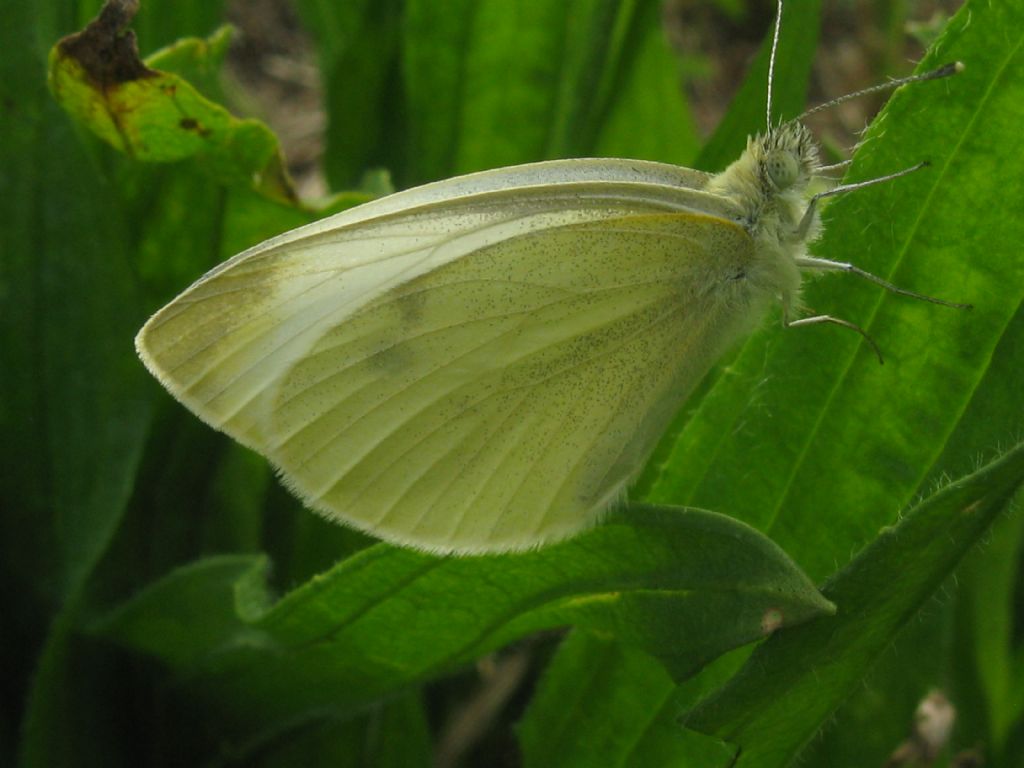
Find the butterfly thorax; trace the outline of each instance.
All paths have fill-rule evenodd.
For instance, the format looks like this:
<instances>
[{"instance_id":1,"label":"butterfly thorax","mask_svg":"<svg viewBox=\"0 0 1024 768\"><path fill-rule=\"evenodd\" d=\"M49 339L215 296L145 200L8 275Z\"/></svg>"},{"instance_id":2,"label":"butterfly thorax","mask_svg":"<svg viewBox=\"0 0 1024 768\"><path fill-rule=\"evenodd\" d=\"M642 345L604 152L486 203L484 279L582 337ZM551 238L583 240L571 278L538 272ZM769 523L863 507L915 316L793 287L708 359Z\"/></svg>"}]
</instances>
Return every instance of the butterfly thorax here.
<instances>
[{"instance_id":1,"label":"butterfly thorax","mask_svg":"<svg viewBox=\"0 0 1024 768\"><path fill-rule=\"evenodd\" d=\"M744 152L736 161L709 181L707 191L730 198L742 212L741 223L753 238L760 275L751 275L752 281L795 304L801 277L794 261L805 254L805 244L816 236L818 229L817 215L803 234L799 227L807 208L807 188L819 165L817 148L808 129L798 121L790 121L749 139Z\"/></svg>"}]
</instances>

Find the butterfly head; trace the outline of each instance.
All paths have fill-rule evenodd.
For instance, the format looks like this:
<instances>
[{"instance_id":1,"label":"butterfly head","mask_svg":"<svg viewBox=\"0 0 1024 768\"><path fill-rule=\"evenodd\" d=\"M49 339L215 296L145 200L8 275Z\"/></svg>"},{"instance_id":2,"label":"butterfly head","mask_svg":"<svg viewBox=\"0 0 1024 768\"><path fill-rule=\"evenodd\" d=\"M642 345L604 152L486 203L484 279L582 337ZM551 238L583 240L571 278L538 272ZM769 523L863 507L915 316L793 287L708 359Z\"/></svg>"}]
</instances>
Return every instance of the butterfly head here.
<instances>
[{"instance_id":1,"label":"butterfly head","mask_svg":"<svg viewBox=\"0 0 1024 768\"><path fill-rule=\"evenodd\" d=\"M747 152L751 154L757 166L761 186L769 193L782 194L792 189L801 195L819 166L819 160L817 146L808 129L800 121L790 121L748 140Z\"/></svg>"},{"instance_id":2,"label":"butterfly head","mask_svg":"<svg viewBox=\"0 0 1024 768\"><path fill-rule=\"evenodd\" d=\"M769 222L773 230L796 228L806 208L806 193L808 185L820 166L816 143L808 129L801 122L793 120L773 127L765 133L748 138L747 147L738 159L709 182L708 191L730 198L742 212L741 223L753 233Z\"/></svg>"}]
</instances>

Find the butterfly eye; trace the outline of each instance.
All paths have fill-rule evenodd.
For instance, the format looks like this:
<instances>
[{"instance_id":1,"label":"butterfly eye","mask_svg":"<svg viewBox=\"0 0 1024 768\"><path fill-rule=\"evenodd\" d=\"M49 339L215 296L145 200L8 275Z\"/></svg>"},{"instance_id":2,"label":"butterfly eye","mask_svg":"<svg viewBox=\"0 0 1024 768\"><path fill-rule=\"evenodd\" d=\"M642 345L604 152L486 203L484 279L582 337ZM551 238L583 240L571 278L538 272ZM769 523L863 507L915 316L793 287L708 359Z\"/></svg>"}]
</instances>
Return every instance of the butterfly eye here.
<instances>
[{"instance_id":1,"label":"butterfly eye","mask_svg":"<svg viewBox=\"0 0 1024 768\"><path fill-rule=\"evenodd\" d=\"M777 189L785 189L793 185L798 176L798 167L796 159L791 152L780 150L774 150L767 155L765 161L765 168L770 179Z\"/></svg>"}]
</instances>

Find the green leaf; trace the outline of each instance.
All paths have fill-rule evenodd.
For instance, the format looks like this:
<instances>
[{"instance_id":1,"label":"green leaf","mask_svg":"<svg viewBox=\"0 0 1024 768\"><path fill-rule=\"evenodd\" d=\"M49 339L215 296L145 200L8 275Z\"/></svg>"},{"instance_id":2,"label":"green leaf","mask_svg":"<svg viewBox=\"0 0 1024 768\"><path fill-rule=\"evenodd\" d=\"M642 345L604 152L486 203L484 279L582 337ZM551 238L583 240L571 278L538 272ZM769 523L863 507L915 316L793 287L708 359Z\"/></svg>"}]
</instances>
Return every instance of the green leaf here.
<instances>
[{"instance_id":1,"label":"green leaf","mask_svg":"<svg viewBox=\"0 0 1024 768\"><path fill-rule=\"evenodd\" d=\"M938 476L967 472L978 452L1012 438L1022 425L1024 392L1004 378L1022 340L1021 300L1024 295L1024 266L1015 244L1024 238L1024 219L999 215L998 210L1024 208L1024 176L1007 178L991 146L1004 146L1014 157L1024 141L1016 127L1024 120L1024 67L1016 66L1020 49L1003 34L1024 17L1022 5L966 7L920 67L927 70L943 61L964 59L968 69L955 78L901 88L868 132L850 171L851 178L873 178L929 158L932 167L891 183L845 195L829 208L817 253L839 261L850 261L905 288L975 304L973 312L959 311L897 296L850 275L828 276L807 286L806 305L857 323L877 342L887 361L879 367L869 346L855 333L832 327L766 329L751 337L704 397L692 404L662 445L645 484L645 500L697 505L730 513L769 533L816 578L823 578L845 562ZM823 478L828 489L827 513L823 503Z\"/></svg>"},{"instance_id":2,"label":"green leaf","mask_svg":"<svg viewBox=\"0 0 1024 768\"><path fill-rule=\"evenodd\" d=\"M55 40L58 32L45 26L46 12L21 15L22 3L5 6L4 38L12 76L4 81L4 120L0 121L0 205L4 212L0 285L7 299L0 325L5 356L0 371L0 423L4 428L0 562L8 589L4 608L12 631L5 633L4 653L13 670L4 707L11 715L12 729L22 732L21 759L25 765L110 765L132 749L118 725L126 719L121 703L135 693L119 686L125 678L108 652L82 642L77 632L90 590L127 582L132 592L145 580L144 569L136 569L148 542L125 557L124 532L156 507L130 504L150 427L151 403L157 389L136 358L130 341L145 317L146 288L167 292L138 274L140 242L166 275L174 253L190 279L213 262L218 236L251 244L270 232L242 234L226 213L234 205L205 177L200 184L162 184L169 178L180 180L181 167L166 166L164 174L124 173L113 153L75 132L46 89L46 49L32 49L39 40ZM189 522L181 514L180 484L171 484L165 501L178 521ZM294 208L287 224L263 210L258 226L299 224ZM219 221L208 230L199 231L197 211ZM165 226L182 210L191 210L187 225ZM203 59L194 46L176 49L197 64ZM165 539L159 543L164 557L182 557ZM97 703L96 690L104 690L109 697ZM146 518L149 535L157 528ZM69 13L56 14L64 25Z\"/></svg>"},{"instance_id":3,"label":"green leaf","mask_svg":"<svg viewBox=\"0 0 1024 768\"><path fill-rule=\"evenodd\" d=\"M1024 715L1024 691L1020 684L1024 677L1024 655L1019 649L1016 609L1021 571L1024 566L1024 506L1018 505L1013 514L994 523L989 541L975 553L962 573L960 626L965 646L971 650L970 658L965 661L977 677L988 722L988 745L995 762L1002 758L1010 765L1011 753L1007 750L1014 727L1018 727Z\"/></svg>"},{"instance_id":4,"label":"green leaf","mask_svg":"<svg viewBox=\"0 0 1024 768\"><path fill-rule=\"evenodd\" d=\"M250 730L326 707L339 712L354 711L402 687L436 677L530 632L572 624L607 633L656 655L681 678L724 651L831 610L783 552L748 527L709 512L638 507L571 542L516 556L443 559L381 545L363 551L293 592L259 616L242 606L259 606L268 600L254 588L250 561L207 560L177 572L143 592L104 621L99 632L125 645L152 655L188 675L197 693L231 729ZM244 569L231 587L227 566ZM219 607L199 603L196 596L205 592ZM231 705L241 697L248 703L243 713Z\"/></svg>"},{"instance_id":5,"label":"green leaf","mask_svg":"<svg viewBox=\"0 0 1024 768\"><path fill-rule=\"evenodd\" d=\"M818 46L821 12L821 0L790 0L784 4L778 52L772 86L772 120L791 119L803 112L813 59ZM747 137L765 131L769 56L771 51L771 37L770 33L763 43L758 57L750 69L727 114L699 155L694 167L712 172L720 171L737 158L746 146Z\"/></svg>"},{"instance_id":6,"label":"green leaf","mask_svg":"<svg viewBox=\"0 0 1024 768\"><path fill-rule=\"evenodd\" d=\"M421 172L447 175L577 153L587 141L571 132L592 128L582 101L603 78L605 58L618 53L613 41L619 13L630 14L629 4L606 0L541 0L520 5L493 0L472 3L446 23L435 24L435 4L416 0L409 3L410 25L416 36L407 36L406 82L413 126L423 126L436 147L451 147L447 167L424 168ZM433 100L436 93L447 93L451 110L435 111ZM457 57L433 57L434 48L445 45L458 53ZM599 92L595 109L603 109ZM451 94L457 94L458 100L452 105Z\"/></svg>"},{"instance_id":7,"label":"green leaf","mask_svg":"<svg viewBox=\"0 0 1024 768\"><path fill-rule=\"evenodd\" d=\"M692 732L680 731L673 718L671 740L663 745L660 753L650 749L650 732L660 726L658 703L668 704L677 688L661 664L645 653L587 632L575 631L563 641L543 674L527 713L519 728L525 766L532 768L547 766L562 768L623 764L646 766L679 764L681 758L700 765L719 765L728 762L732 749ZM649 747L641 760L636 759L638 743ZM622 759L626 756L633 758L628 764Z\"/></svg>"},{"instance_id":8,"label":"green leaf","mask_svg":"<svg viewBox=\"0 0 1024 768\"><path fill-rule=\"evenodd\" d=\"M28 697L21 727L20 753L17 762L12 755L6 764L34 768L51 768L58 766L96 768L128 760L124 742L119 739L116 698L123 690L117 685L116 664L111 657L109 646L100 648L79 642L74 626L80 607L75 595L55 618L35 663L33 684ZM59 723L61 738L54 738L54 731ZM96 690L103 690L107 696L97 697Z\"/></svg>"},{"instance_id":9,"label":"green leaf","mask_svg":"<svg viewBox=\"0 0 1024 768\"><path fill-rule=\"evenodd\" d=\"M176 569L172 576L155 582L121 612L101 624L109 624L120 642L129 646L147 648L158 642L162 659L171 666L185 667L196 664L213 651L230 644L261 643L258 633L248 631L248 624L264 612L269 598L265 593L264 579L268 564L264 557L239 555L213 557ZM137 609L147 604L162 606L159 611Z\"/></svg>"},{"instance_id":10,"label":"green leaf","mask_svg":"<svg viewBox=\"0 0 1024 768\"><path fill-rule=\"evenodd\" d=\"M0 284L5 306L0 316L0 344L5 352L0 372L0 427L3 431L0 491L4 500L2 559L12 594L53 607L79 588L107 547L127 504L148 425L150 400L144 373L139 369L129 340L142 312L131 262L128 229L118 213L118 200L111 187L94 183L93 164L58 111L50 106L43 85L43 68L37 60L37 83L23 81L12 93L5 119L0 121L0 204L6 224L0 236ZM32 60L20 45L14 50L24 65Z\"/></svg>"},{"instance_id":11,"label":"green leaf","mask_svg":"<svg viewBox=\"0 0 1024 768\"><path fill-rule=\"evenodd\" d=\"M329 120L327 166L334 183L350 184L369 163L391 166L403 186L472 170L557 157L615 153L649 158L664 148L660 159L688 159L694 155L694 132L682 101L676 69L659 23L658 4L649 0L545 0L517 6L495 0L447 5L441 14L433 3L410 0L403 7L400 26L389 3L372 13L337 15L321 3L305 2L305 18L329 29L317 32L326 64Z\"/></svg>"},{"instance_id":12,"label":"green leaf","mask_svg":"<svg viewBox=\"0 0 1024 768\"><path fill-rule=\"evenodd\" d=\"M1013 697L1021 698L1015 681L1024 679L1024 669L1015 668L1013 653L1018 642L1008 630L1014 621L1014 599L1020 563L1013 550L1020 547L1024 528L1024 506L1010 504L1010 514L996 519L988 532L913 619L908 622L838 710L823 733L817 735L799 757L807 765L829 764L831 768L859 768L865 765L882 765L909 735L919 703L935 689L943 693L956 709L956 723L949 740L949 754L982 747L984 758L989 765L1013 765L1012 755L1019 753L1005 736L999 737L1000 725L1021 723L1020 713L1011 714Z\"/></svg>"},{"instance_id":13,"label":"green leaf","mask_svg":"<svg viewBox=\"0 0 1024 768\"><path fill-rule=\"evenodd\" d=\"M800 754L800 760L808 765L829 764L831 768L860 768L865 765L882 765L910 735L915 723L915 712L922 700L933 691L941 691L951 700L957 711L956 723L949 743L951 751L978 745L974 734L985 732L972 723L976 703L954 680L958 654L951 637L951 622L962 565L894 636L890 644L871 665L826 724Z\"/></svg>"},{"instance_id":14,"label":"green leaf","mask_svg":"<svg viewBox=\"0 0 1024 768\"><path fill-rule=\"evenodd\" d=\"M298 726L288 734L288 738L273 740L248 757L245 764L258 768L364 768L429 768L434 765L432 744L425 714L418 695L406 694L381 704L364 716L341 720L334 719L316 720Z\"/></svg>"},{"instance_id":15,"label":"green leaf","mask_svg":"<svg viewBox=\"0 0 1024 768\"><path fill-rule=\"evenodd\" d=\"M147 57L146 66L156 70L174 74L185 80L205 96L214 101L224 101L224 96L221 86L221 73L233 36L233 28L225 25L215 30L207 39L187 37L174 41Z\"/></svg>"},{"instance_id":16,"label":"green leaf","mask_svg":"<svg viewBox=\"0 0 1024 768\"><path fill-rule=\"evenodd\" d=\"M341 4L307 0L301 4L310 28L321 43L321 68L325 81L324 105L329 116L325 139L324 169L332 188L339 189L354 186L368 168L379 166L394 168L401 163L401 124L398 116L403 114L395 82L396 60L401 20L401 3L396 0L382 0Z\"/></svg>"},{"instance_id":17,"label":"green leaf","mask_svg":"<svg viewBox=\"0 0 1024 768\"><path fill-rule=\"evenodd\" d=\"M582 150L599 156L640 158L691 166L700 148L700 142L693 119L682 97L683 85L677 58L670 48L665 30L660 22L661 5L648 1L639 3L633 23L623 36L621 60L617 63L616 76L610 87L603 116L597 127L597 136L592 148L583 146Z\"/></svg>"},{"instance_id":18,"label":"green leaf","mask_svg":"<svg viewBox=\"0 0 1024 768\"><path fill-rule=\"evenodd\" d=\"M888 647L898 629L921 607L1000 513L1024 482L1024 443L997 460L962 480L947 486L911 510L896 526L883 531L861 554L823 586L823 593L839 607L836 616L781 633L760 646L737 676L687 715L684 721L687 727L728 740L738 746L737 766L786 766L857 684L874 660ZM785 706L778 706L780 690L785 692Z\"/></svg>"},{"instance_id":19,"label":"green leaf","mask_svg":"<svg viewBox=\"0 0 1024 768\"><path fill-rule=\"evenodd\" d=\"M173 74L152 69L139 59L133 34L124 30L135 11L127 0L111 0L83 31L62 39L50 52L49 81L52 92L62 107L108 144L142 162L170 162L196 157L220 182L252 188L273 199L293 203L296 198L282 160L276 137L259 121L236 119L224 108L201 95L189 82ZM215 37L209 44L210 55L216 57L223 46ZM157 58L181 59L168 53ZM208 50L198 41L192 46Z\"/></svg>"}]
</instances>

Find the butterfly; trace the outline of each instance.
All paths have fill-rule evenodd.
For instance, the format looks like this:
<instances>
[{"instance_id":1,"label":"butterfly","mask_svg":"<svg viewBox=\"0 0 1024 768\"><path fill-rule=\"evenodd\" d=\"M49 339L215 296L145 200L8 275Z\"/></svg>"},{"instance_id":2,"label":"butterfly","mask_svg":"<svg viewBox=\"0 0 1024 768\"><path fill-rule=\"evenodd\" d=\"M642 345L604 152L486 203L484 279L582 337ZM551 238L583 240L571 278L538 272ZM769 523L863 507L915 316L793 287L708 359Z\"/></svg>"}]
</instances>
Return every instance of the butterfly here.
<instances>
[{"instance_id":1,"label":"butterfly","mask_svg":"<svg viewBox=\"0 0 1024 768\"><path fill-rule=\"evenodd\" d=\"M625 493L675 413L718 357L780 301L789 326L825 322L860 328L828 315L798 318L802 275L805 271L853 271L892 290L909 294L848 264L810 257L805 246L819 232L818 199L864 185L841 186L810 198L807 187L822 170L815 141L799 119L772 125L769 98L767 131L750 139L742 156L718 175L654 162L620 159L557 160L473 173L393 194L270 239L212 269L152 317L135 338L139 357L168 391L202 420L269 459L292 492L323 515L395 543L441 553L480 553L522 550L569 537L592 524ZM953 74L954 65L882 87Z\"/></svg>"}]
</instances>

